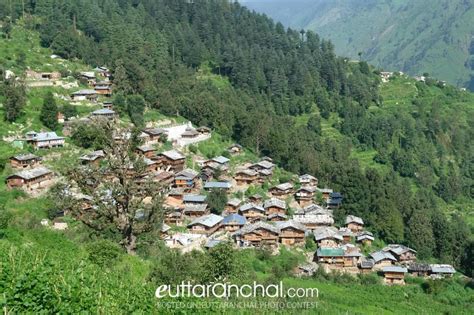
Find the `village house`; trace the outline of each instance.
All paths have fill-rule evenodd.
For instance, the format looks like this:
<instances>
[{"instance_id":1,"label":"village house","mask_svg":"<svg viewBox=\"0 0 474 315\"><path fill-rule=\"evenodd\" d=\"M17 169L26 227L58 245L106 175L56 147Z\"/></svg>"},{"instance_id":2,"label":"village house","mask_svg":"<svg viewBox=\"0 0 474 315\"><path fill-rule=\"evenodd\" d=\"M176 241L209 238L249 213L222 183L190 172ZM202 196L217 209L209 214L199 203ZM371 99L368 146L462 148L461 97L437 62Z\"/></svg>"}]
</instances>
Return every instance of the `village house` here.
<instances>
[{"instance_id":1,"label":"village house","mask_svg":"<svg viewBox=\"0 0 474 315\"><path fill-rule=\"evenodd\" d=\"M279 229L273 225L263 222L255 222L257 223L248 224L244 226L239 230L232 235L237 244L241 247L254 246L258 247L261 246L269 246L273 247L278 246L279 234Z\"/></svg>"},{"instance_id":2,"label":"village house","mask_svg":"<svg viewBox=\"0 0 474 315\"><path fill-rule=\"evenodd\" d=\"M374 240L374 237L372 233L367 231L362 231L364 232L361 232L357 235L356 240L357 243L363 243L361 244L366 245L370 246Z\"/></svg>"},{"instance_id":3,"label":"village house","mask_svg":"<svg viewBox=\"0 0 474 315\"><path fill-rule=\"evenodd\" d=\"M280 243L291 246L296 245L300 246L305 244L305 237L306 229L303 225L298 222L291 220L287 221L277 222L276 225L280 232L279 239Z\"/></svg>"},{"instance_id":4,"label":"village house","mask_svg":"<svg viewBox=\"0 0 474 315\"><path fill-rule=\"evenodd\" d=\"M148 136L145 140L145 144L151 145L152 144L156 144L160 142L160 138L164 135L166 135L165 130L160 128L148 128L143 130L143 133L147 134Z\"/></svg>"},{"instance_id":5,"label":"village house","mask_svg":"<svg viewBox=\"0 0 474 315\"><path fill-rule=\"evenodd\" d=\"M181 207L183 203L184 194L184 189L180 188L173 188L169 190L165 199L165 204L166 204L172 207Z\"/></svg>"},{"instance_id":6,"label":"village house","mask_svg":"<svg viewBox=\"0 0 474 315\"><path fill-rule=\"evenodd\" d=\"M206 170L210 173L208 174L213 174L217 171L222 172L220 173L225 173L228 171L228 167L229 159L226 158L222 156L220 156L204 162L203 170L206 171Z\"/></svg>"},{"instance_id":7,"label":"village house","mask_svg":"<svg viewBox=\"0 0 474 315\"><path fill-rule=\"evenodd\" d=\"M249 168L255 170L255 171L266 170L272 171L275 165L273 163L266 160L261 160L261 161L250 166Z\"/></svg>"},{"instance_id":8,"label":"village house","mask_svg":"<svg viewBox=\"0 0 474 315\"><path fill-rule=\"evenodd\" d=\"M286 213L286 203L283 201L279 199L275 198L267 199L264 203L265 214L268 216L268 215L277 214L281 214L285 215Z\"/></svg>"},{"instance_id":9,"label":"village house","mask_svg":"<svg viewBox=\"0 0 474 315\"><path fill-rule=\"evenodd\" d=\"M282 183L284 184L280 184L269 189L269 191L272 195L273 196L281 199L285 199L289 197L293 194L293 185L290 183Z\"/></svg>"},{"instance_id":10,"label":"village house","mask_svg":"<svg viewBox=\"0 0 474 315\"><path fill-rule=\"evenodd\" d=\"M246 203L239 208L239 213L245 217L249 222L254 222L259 221L265 218L265 210L262 206L252 203Z\"/></svg>"},{"instance_id":11,"label":"village house","mask_svg":"<svg viewBox=\"0 0 474 315\"><path fill-rule=\"evenodd\" d=\"M200 234L182 233L177 233L170 236L166 237L164 241L166 246L170 248L176 248L183 252L188 252L194 249L199 248L200 244L206 241L205 235Z\"/></svg>"},{"instance_id":12,"label":"village house","mask_svg":"<svg viewBox=\"0 0 474 315\"><path fill-rule=\"evenodd\" d=\"M136 152L141 155L148 158L153 158L151 157L155 156L155 150L152 146L148 145L141 145L136 148Z\"/></svg>"},{"instance_id":13,"label":"village house","mask_svg":"<svg viewBox=\"0 0 474 315\"><path fill-rule=\"evenodd\" d=\"M368 255L373 259L374 263L374 268L376 269L380 269L384 267L393 265L397 260L396 259L391 253L387 252L380 250L382 251L377 251L370 254Z\"/></svg>"},{"instance_id":14,"label":"village house","mask_svg":"<svg viewBox=\"0 0 474 315\"><path fill-rule=\"evenodd\" d=\"M349 229L344 227L340 227L342 228L339 228L339 233L342 237L343 239L343 243L350 243L352 240L354 236L354 233Z\"/></svg>"},{"instance_id":15,"label":"village house","mask_svg":"<svg viewBox=\"0 0 474 315\"><path fill-rule=\"evenodd\" d=\"M175 172L179 172L183 170L184 169L185 161L185 156L179 152L175 150L169 150L171 151L166 151L158 154L157 158L165 168L165 170L169 171L171 170Z\"/></svg>"},{"instance_id":16,"label":"village house","mask_svg":"<svg viewBox=\"0 0 474 315\"><path fill-rule=\"evenodd\" d=\"M182 138L185 139L194 139L198 137L200 135L198 131L192 127L188 126L185 130L181 135Z\"/></svg>"},{"instance_id":17,"label":"village house","mask_svg":"<svg viewBox=\"0 0 474 315\"><path fill-rule=\"evenodd\" d=\"M272 169L260 169L262 170L258 170L258 183L262 184L266 181L270 179L273 173Z\"/></svg>"},{"instance_id":18,"label":"village house","mask_svg":"<svg viewBox=\"0 0 474 315\"><path fill-rule=\"evenodd\" d=\"M113 102L111 101L104 101L102 104L102 108L107 109L113 110L111 109L113 109Z\"/></svg>"},{"instance_id":19,"label":"village house","mask_svg":"<svg viewBox=\"0 0 474 315\"><path fill-rule=\"evenodd\" d=\"M204 234L208 236L213 234L220 226L220 224L223 219L224 218L220 216L215 214L210 214L203 216L199 217L192 221L188 226L190 233L197 234Z\"/></svg>"},{"instance_id":20,"label":"village house","mask_svg":"<svg viewBox=\"0 0 474 315\"><path fill-rule=\"evenodd\" d=\"M101 82L96 82L94 85L94 89L98 95L102 95L108 97L110 97L112 94L112 82L110 81L99 81Z\"/></svg>"},{"instance_id":21,"label":"village house","mask_svg":"<svg viewBox=\"0 0 474 315\"><path fill-rule=\"evenodd\" d=\"M241 170L237 170L235 173L234 178L238 186L245 185L249 185L258 183L258 174L256 171L249 169L243 169Z\"/></svg>"},{"instance_id":22,"label":"village house","mask_svg":"<svg viewBox=\"0 0 474 315\"><path fill-rule=\"evenodd\" d=\"M116 118L116 112L112 110L104 108L93 111L91 114L91 117L96 118L102 118L112 120Z\"/></svg>"},{"instance_id":23,"label":"village house","mask_svg":"<svg viewBox=\"0 0 474 315\"><path fill-rule=\"evenodd\" d=\"M227 150L231 155L235 155L240 154L243 150L242 146L238 144L232 144Z\"/></svg>"},{"instance_id":24,"label":"village house","mask_svg":"<svg viewBox=\"0 0 474 315\"><path fill-rule=\"evenodd\" d=\"M208 205L205 203L187 203L184 205L183 214L186 216L192 218L200 217L208 214L209 212Z\"/></svg>"},{"instance_id":25,"label":"village house","mask_svg":"<svg viewBox=\"0 0 474 315\"><path fill-rule=\"evenodd\" d=\"M306 264L304 265L299 265L294 272L296 276L301 277L312 277L316 270L316 265Z\"/></svg>"},{"instance_id":26,"label":"village house","mask_svg":"<svg viewBox=\"0 0 474 315\"><path fill-rule=\"evenodd\" d=\"M164 221L166 224L170 224L178 226L182 226L184 221L182 212L175 210L176 211L172 211L166 214Z\"/></svg>"},{"instance_id":27,"label":"village house","mask_svg":"<svg viewBox=\"0 0 474 315\"><path fill-rule=\"evenodd\" d=\"M431 264L430 267L430 276L433 278L439 278L452 277L456 272L454 268L450 265L446 264Z\"/></svg>"},{"instance_id":28,"label":"village house","mask_svg":"<svg viewBox=\"0 0 474 315\"><path fill-rule=\"evenodd\" d=\"M333 190L329 188L316 188L316 191L320 192L322 195L323 199L328 200L329 200L331 192L332 194L333 192Z\"/></svg>"},{"instance_id":29,"label":"village house","mask_svg":"<svg viewBox=\"0 0 474 315\"><path fill-rule=\"evenodd\" d=\"M143 160L145 164L147 173L151 173L155 172L159 170L160 166L158 162L145 157L144 156Z\"/></svg>"},{"instance_id":30,"label":"village house","mask_svg":"<svg viewBox=\"0 0 474 315\"><path fill-rule=\"evenodd\" d=\"M225 212L229 214L237 213L238 211L238 209L242 202L240 199L236 198L231 198L233 199L228 200L225 207Z\"/></svg>"},{"instance_id":31,"label":"village house","mask_svg":"<svg viewBox=\"0 0 474 315\"><path fill-rule=\"evenodd\" d=\"M386 252L390 252L396 259L398 262L405 263L410 263L416 261L416 252L415 250L403 245L395 244L389 244L389 245L382 249L382 250Z\"/></svg>"},{"instance_id":32,"label":"village house","mask_svg":"<svg viewBox=\"0 0 474 315\"><path fill-rule=\"evenodd\" d=\"M211 133L211 129L209 127L203 126L199 126L201 127L196 128L196 130L199 134L204 135L210 135Z\"/></svg>"},{"instance_id":33,"label":"village house","mask_svg":"<svg viewBox=\"0 0 474 315\"><path fill-rule=\"evenodd\" d=\"M302 186L296 191L295 196L295 200L301 205L299 206L304 206L308 205L312 203L315 196L316 189L315 187L307 186Z\"/></svg>"},{"instance_id":34,"label":"village house","mask_svg":"<svg viewBox=\"0 0 474 315\"><path fill-rule=\"evenodd\" d=\"M208 197L204 195L190 194L185 194L183 197L183 203L186 204L205 204L207 198Z\"/></svg>"},{"instance_id":35,"label":"village house","mask_svg":"<svg viewBox=\"0 0 474 315\"><path fill-rule=\"evenodd\" d=\"M429 264L415 263L411 263L413 264L408 265L407 269L409 274L420 277L425 277L429 275L431 271L431 268Z\"/></svg>"},{"instance_id":36,"label":"village house","mask_svg":"<svg viewBox=\"0 0 474 315\"><path fill-rule=\"evenodd\" d=\"M217 246L218 245L224 241L219 239L210 238L204 245L204 248L208 250Z\"/></svg>"},{"instance_id":37,"label":"village house","mask_svg":"<svg viewBox=\"0 0 474 315\"><path fill-rule=\"evenodd\" d=\"M80 160L82 165L92 165L99 166L101 160L105 157L105 153L101 150L97 150L84 155L78 158Z\"/></svg>"},{"instance_id":38,"label":"village house","mask_svg":"<svg viewBox=\"0 0 474 315\"><path fill-rule=\"evenodd\" d=\"M363 230L364 224L363 220L359 217L352 215L348 215L345 220L345 226L351 230L352 232L356 233Z\"/></svg>"},{"instance_id":39,"label":"village house","mask_svg":"<svg viewBox=\"0 0 474 315\"><path fill-rule=\"evenodd\" d=\"M329 194L329 199L327 199L327 207L332 209L337 208L342 204L343 197L342 196L339 192L334 192Z\"/></svg>"},{"instance_id":40,"label":"village house","mask_svg":"<svg viewBox=\"0 0 474 315\"><path fill-rule=\"evenodd\" d=\"M78 91L72 93L71 96L71 100L76 101L85 101L96 102L98 97L98 95L96 91L91 89L86 89Z\"/></svg>"},{"instance_id":41,"label":"village house","mask_svg":"<svg viewBox=\"0 0 474 315\"><path fill-rule=\"evenodd\" d=\"M299 176L299 183L300 183L302 187L312 187L316 188L318 184L318 180L317 178L313 176L308 174L304 174L304 175Z\"/></svg>"},{"instance_id":42,"label":"village house","mask_svg":"<svg viewBox=\"0 0 474 315\"><path fill-rule=\"evenodd\" d=\"M95 82L95 73L91 71L84 71L79 73L79 79L85 82L87 82L88 85L93 86L93 85Z\"/></svg>"},{"instance_id":43,"label":"village house","mask_svg":"<svg viewBox=\"0 0 474 315\"><path fill-rule=\"evenodd\" d=\"M277 222L284 221L288 220L288 216L284 214L279 213L275 213L267 216L267 221L272 222Z\"/></svg>"},{"instance_id":44,"label":"village house","mask_svg":"<svg viewBox=\"0 0 474 315\"><path fill-rule=\"evenodd\" d=\"M176 174L174 181L174 186L178 187L179 188L183 188L189 190L195 188L196 185L199 178L198 177L199 173L196 171L192 169L184 169Z\"/></svg>"},{"instance_id":45,"label":"village house","mask_svg":"<svg viewBox=\"0 0 474 315\"><path fill-rule=\"evenodd\" d=\"M372 272L373 266L374 268L374 263L373 259L369 259L362 257L359 263L359 269L360 273L365 274Z\"/></svg>"},{"instance_id":46,"label":"village house","mask_svg":"<svg viewBox=\"0 0 474 315\"><path fill-rule=\"evenodd\" d=\"M232 187L231 183L227 182L217 181L209 181L205 183L204 188L205 190L222 189L226 191L229 191Z\"/></svg>"},{"instance_id":47,"label":"village house","mask_svg":"<svg viewBox=\"0 0 474 315\"><path fill-rule=\"evenodd\" d=\"M10 157L10 164L12 168L17 169L33 168L37 166L41 163L41 158L35 155L30 153L25 153L27 154L21 154L14 156Z\"/></svg>"},{"instance_id":48,"label":"village house","mask_svg":"<svg viewBox=\"0 0 474 315\"><path fill-rule=\"evenodd\" d=\"M255 194L251 196L248 199L248 201L252 203L259 204L263 202L263 196L262 196L259 194Z\"/></svg>"},{"instance_id":49,"label":"village house","mask_svg":"<svg viewBox=\"0 0 474 315\"><path fill-rule=\"evenodd\" d=\"M344 249L339 247L318 247L318 248L314 257L314 261L320 264L326 264L333 265L337 267L343 267L344 265Z\"/></svg>"},{"instance_id":50,"label":"village house","mask_svg":"<svg viewBox=\"0 0 474 315\"><path fill-rule=\"evenodd\" d=\"M56 132L41 132L37 133L33 131L26 133L26 142L32 145L36 149L48 148L59 147L63 147L65 142L65 138L57 135Z\"/></svg>"},{"instance_id":51,"label":"village house","mask_svg":"<svg viewBox=\"0 0 474 315\"><path fill-rule=\"evenodd\" d=\"M343 239L343 237L339 234L337 229L333 227L318 227L313 231L314 237L315 240L319 248L320 247L332 247L334 248L339 246Z\"/></svg>"},{"instance_id":52,"label":"village house","mask_svg":"<svg viewBox=\"0 0 474 315\"><path fill-rule=\"evenodd\" d=\"M404 277L407 270L406 268L398 266L387 266L382 268L382 272L384 276L384 283L388 285L403 285L405 284Z\"/></svg>"},{"instance_id":53,"label":"village house","mask_svg":"<svg viewBox=\"0 0 474 315\"><path fill-rule=\"evenodd\" d=\"M173 173L161 170L158 170L158 171L154 173L154 181L168 187L169 186L173 183L174 179L174 175Z\"/></svg>"},{"instance_id":54,"label":"village house","mask_svg":"<svg viewBox=\"0 0 474 315\"><path fill-rule=\"evenodd\" d=\"M171 227L165 223L163 223L160 230L160 238L163 239L164 239L169 236L169 233L171 229Z\"/></svg>"},{"instance_id":55,"label":"village house","mask_svg":"<svg viewBox=\"0 0 474 315\"><path fill-rule=\"evenodd\" d=\"M59 72L37 72L29 69L25 71L25 75L26 79L35 80L57 80L61 79L61 73Z\"/></svg>"},{"instance_id":56,"label":"village house","mask_svg":"<svg viewBox=\"0 0 474 315\"><path fill-rule=\"evenodd\" d=\"M351 244L347 244L343 246L344 250L344 267L357 267L360 263L363 256L359 248Z\"/></svg>"},{"instance_id":57,"label":"village house","mask_svg":"<svg viewBox=\"0 0 474 315\"><path fill-rule=\"evenodd\" d=\"M111 76L111 72L110 71L107 67L103 66L99 66L99 67L94 68L94 72L101 77L105 78L109 78Z\"/></svg>"},{"instance_id":58,"label":"village house","mask_svg":"<svg viewBox=\"0 0 474 315\"><path fill-rule=\"evenodd\" d=\"M295 220L303 224L308 229L315 229L319 227L328 227L334 225L334 220L331 211L314 204L306 207L297 211L293 216Z\"/></svg>"},{"instance_id":59,"label":"village house","mask_svg":"<svg viewBox=\"0 0 474 315\"><path fill-rule=\"evenodd\" d=\"M40 167L32 169L21 171L7 177L6 182L8 189L17 188L21 188L27 191L35 191L35 190L49 187L52 184L53 172L48 169L44 167Z\"/></svg>"},{"instance_id":60,"label":"village house","mask_svg":"<svg viewBox=\"0 0 474 315\"><path fill-rule=\"evenodd\" d=\"M392 76L393 76L393 72L380 72L380 76L383 83L387 83Z\"/></svg>"},{"instance_id":61,"label":"village house","mask_svg":"<svg viewBox=\"0 0 474 315\"><path fill-rule=\"evenodd\" d=\"M242 228L247 222L246 218L244 216L234 213L233 213L224 217L222 221L221 226L222 230L229 232L234 232Z\"/></svg>"}]
</instances>

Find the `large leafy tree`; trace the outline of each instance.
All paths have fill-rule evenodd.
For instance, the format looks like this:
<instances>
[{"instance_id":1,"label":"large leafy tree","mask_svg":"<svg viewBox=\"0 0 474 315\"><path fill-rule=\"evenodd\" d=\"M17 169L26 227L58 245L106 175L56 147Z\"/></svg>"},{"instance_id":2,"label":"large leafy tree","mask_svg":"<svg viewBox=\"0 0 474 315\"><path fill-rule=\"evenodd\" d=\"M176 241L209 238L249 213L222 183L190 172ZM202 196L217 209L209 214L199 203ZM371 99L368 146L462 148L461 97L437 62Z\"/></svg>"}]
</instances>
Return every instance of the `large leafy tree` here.
<instances>
[{"instance_id":1,"label":"large leafy tree","mask_svg":"<svg viewBox=\"0 0 474 315\"><path fill-rule=\"evenodd\" d=\"M108 122L102 122L102 132L106 135L114 135L123 140L116 142L109 136L108 141L104 143L102 148L105 154L105 159L99 168L95 166L75 167L68 172L67 177L71 186L65 191L70 192L76 191L77 193L59 194L56 199L62 209L68 211L76 218L92 229L101 233L117 235L121 245L130 253L135 253L138 236L144 233L154 233L158 231L162 223L164 212L162 205L162 188L151 179L147 177L148 173L143 158L134 152L136 144L135 137L129 137L132 130L116 131L116 126ZM92 206L92 209L84 206L84 202Z\"/></svg>"},{"instance_id":2,"label":"large leafy tree","mask_svg":"<svg viewBox=\"0 0 474 315\"><path fill-rule=\"evenodd\" d=\"M26 103L27 99L24 85L20 82L13 79L9 79L4 81L0 89L3 94L5 98L4 105L4 119L9 122L14 122L18 118L19 118Z\"/></svg>"}]
</instances>

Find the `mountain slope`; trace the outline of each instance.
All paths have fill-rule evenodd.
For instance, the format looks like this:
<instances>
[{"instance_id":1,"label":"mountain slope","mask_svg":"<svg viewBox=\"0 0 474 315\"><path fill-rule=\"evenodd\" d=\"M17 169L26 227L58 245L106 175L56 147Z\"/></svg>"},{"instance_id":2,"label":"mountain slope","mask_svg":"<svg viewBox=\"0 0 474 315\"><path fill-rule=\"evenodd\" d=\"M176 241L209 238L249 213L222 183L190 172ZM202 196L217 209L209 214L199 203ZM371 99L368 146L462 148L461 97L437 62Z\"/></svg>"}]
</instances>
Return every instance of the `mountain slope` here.
<instances>
[{"instance_id":1,"label":"mountain slope","mask_svg":"<svg viewBox=\"0 0 474 315\"><path fill-rule=\"evenodd\" d=\"M316 0L312 1L302 0L293 1L285 0L268 1L258 0L248 0L243 3L250 8L267 14L276 20L291 27L315 30L324 38L330 39L335 45L337 53L359 59L358 53L362 51L362 59L388 70L402 71L415 75L427 72L433 76L451 83L459 87L468 87L474 91L474 13L474 5L472 1L460 0L451 1L441 0L430 1L428 6L425 1L400 0L396 1L378 0Z\"/></svg>"}]
</instances>

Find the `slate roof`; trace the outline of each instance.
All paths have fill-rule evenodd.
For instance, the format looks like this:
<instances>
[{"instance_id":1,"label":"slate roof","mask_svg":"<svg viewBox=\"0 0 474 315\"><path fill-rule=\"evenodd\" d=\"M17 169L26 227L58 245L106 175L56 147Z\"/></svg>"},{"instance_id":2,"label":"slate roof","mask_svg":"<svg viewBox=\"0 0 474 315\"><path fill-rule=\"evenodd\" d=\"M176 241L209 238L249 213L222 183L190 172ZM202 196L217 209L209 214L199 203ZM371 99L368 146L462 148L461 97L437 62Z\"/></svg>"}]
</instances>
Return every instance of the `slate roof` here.
<instances>
[{"instance_id":1,"label":"slate roof","mask_svg":"<svg viewBox=\"0 0 474 315\"><path fill-rule=\"evenodd\" d=\"M277 207L282 209L286 209L286 203L283 201L279 199L276 198L272 198L267 200L264 202L264 208Z\"/></svg>"},{"instance_id":2,"label":"slate roof","mask_svg":"<svg viewBox=\"0 0 474 315\"><path fill-rule=\"evenodd\" d=\"M188 194L183 196L183 202L198 203L202 203L206 201L207 196L203 195L200 195Z\"/></svg>"},{"instance_id":3,"label":"slate roof","mask_svg":"<svg viewBox=\"0 0 474 315\"><path fill-rule=\"evenodd\" d=\"M29 170L24 170L11 175L6 178L19 177L28 180L34 179L38 177L52 173L52 171L51 171L45 167L40 167Z\"/></svg>"},{"instance_id":4,"label":"slate roof","mask_svg":"<svg viewBox=\"0 0 474 315\"><path fill-rule=\"evenodd\" d=\"M265 222L260 221L252 224L250 224L243 226L240 230L236 231L233 235L242 235L250 233L258 229L265 229L277 234L281 233L280 232L279 229L275 226Z\"/></svg>"},{"instance_id":5,"label":"slate roof","mask_svg":"<svg viewBox=\"0 0 474 315\"><path fill-rule=\"evenodd\" d=\"M446 264L432 264L430 265L431 269L431 273L435 273L454 274L456 272L454 268L450 265Z\"/></svg>"},{"instance_id":6,"label":"slate roof","mask_svg":"<svg viewBox=\"0 0 474 315\"><path fill-rule=\"evenodd\" d=\"M188 168L189 169L185 169L177 173L175 179L182 180L186 180L191 179L191 180L198 176L200 174L196 171Z\"/></svg>"},{"instance_id":7,"label":"slate roof","mask_svg":"<svg viewBox=\"0 0 474 315\"><path fill-rule=\"evenodd\" d=\"M274 213L272 214L271 214L267 217L269 220L275 218L275 217L279 217L286 220L288 217L287 215L279 213Z\"/></svg>"},{"instance_id":8,"label":"slate roof","mask_svg":"<svg viewBox=\"0 0 474 315\"><path fill-rule=\"evenodd\" d=\"M343 238L339 233L339 232L336 228L332 227L317 227L313 232L315 240L318 241L325 239L331 239L342 240Z\"/></svg>"},{"instance_id":9,"label":"slate roof","mask_svg":"<svg viewBox=\"0 0 474 315\"><path fill-rule=\"evenodd\" d=\"M293 228L306 232L306 230L307 230L305 226L298 222L293 220L289 220L287 221L282 221L274 223L276 224L276 225L280 230L280 231L287 228Z\"/></svg>"},{"instance_id":10,"label":"slate roof","mask_svg":"<svg viewBox=\"0 0 474 315\"><path fill-rule=\"evenodd\" d=\"M260 205L259 205L252 203L246 203L240 207L239 210L239 211L243 212L253 209L251 210L256 210L261 212L265 212L265 209Z\"/></svg>"},{"instance_id":11,"label":"slate roof","mask_svg":"<svg viewBox=\"0 0 474 315\"><path fill-rule=\"evenodd\" d=\"M148 152L156 150L152 147L154 146L148 145L142 145L137 148L137 149L143 152Z\"/></svg>"},{"instance_id":12,"label":"slate roof","mask_svg":"<svg viewBox=\"0 0 474 315\"><path fill-rule=\"evenodd\" d=\"M204 246L206 248L212 248L223 242L222 240L214 239L209 239Z\"/></svg>"},{"instance_id":13,"label":"slate roof","mask_svg":"<svg viewBox=\"0 0 474 315\"><path fill-rule=\"evenodd\" d=\"M98 93L95 90L91 89L82 89L84 90L80 90L72 93L72 95L94 95Z\"/></svg>"},{"instance_id":14,"label":"slate roof","mask_svg":"<svg viewBox=\"0 0 474 315\"><path fill-rule=\"evenodd\" d=\"M247 221L245 217L238 214L232 214L225 216L222 222L223 225L233 225L237 224L240 225L244 225L248 222Z\"/></svg>"},{"instance_id":15,"label":"slate roof","mask_svg":"<svg viewBox=\"0 0 474 315\"><path fill-rule=\"evenodd\" d=\"M92 115L111 115L115 114L115 111L112 110L107 108L101 108L103 109L99 109L92 112Z\"/></svg>"},{"instance_id":16,"label":"slate roof","mask_svg":"<svg viewBox=\"0 0 474 315\"><path fill-rule=\"evenodd\" d=\"M12 157L12 159L14 159L20 161L25 161L33 159L35 159L39 158L39 157L31 153L28 153L24 154L20 154Z\"/></svg>"},{"instance_id":17,"label":"slate roof","mask_svg":"<svg viewBox=\"0 0 474 315\"><path fill-rule=\"evenodd\" d=\"M217 156L219 157L215 157L211 160L214 161L220 164L225 164L229 162L230 160L227 158L223 156Z\"/></svg>"},{"instance_id":18,"label":"slate roof","mask_svg":"<svg viewBox=\"0 0 474 315\"><path fill-rule=\"evenodd\" d=\"M416 251L404 245L396 244L390 244L381 250L388 252L390 252L398 256L410 251L414 253L416 253Z\"/></svg>"},{"instance_id":19,"label":"slate roof","mask_svg":"<svg viewBox=\"0 0 474 315\"><path fill-rule=\"evenodd\" d=\"M56 134L56 132L40 132L38 133L34 132L30 132L26 134L34 136L30 139L33 139L37 141L41 141L60 140L65 138L63 137L61 137Z\"/></svg>"},{"instance_id":20,"label":"slate roof","mask_svg":"<svg viewBox=\"0 0 474 315\"><path fill-rule=\"evenodd\" d=\"M240 170L236 171L236 175L241 174L243 174L249 176L256 176L257 174L257 172L253 170L249 169L242 169L244 170Z\"/></svg>"},{"instance_id":21,"label":"slate roof","mask_svg":"<svg viewBox=\"0 0 474 315\"><path fill-rule=\"evenodd\" d=\"M149 129L144 129L143 132L148 134L151 135L156 135L154 136L164 134L166 131L164 129L158 128L147 128Z\"/></svg>"},{"instance_id":22,"label":"slate roof","mask_svg":"<svg viewBox=\"0 0 474 315\"><path fill-rule=\"evenodd\" d=\"M255 167L257 167L265 169L270 169L274 167L274 164L268 161L264 160L259 162L258 162L253 165Z\"/></svg>"},{"instance_id":23,"label":"slate roof","mask_svg":"<svg viewBox=\"0 0 474 315\"><path fill-rule=\"evenodd\" d=\"M377 251L370 254L370 258L371 256L374 260L374 263L378 263L380 261L387 259L393 261L397 261L396 259L391 253L387 252L380 250L382 251Z\"/></svg>"},{"instance_id":24,"label":"slate roof","mask_svg":"<svg viewBox=\"0 0 474 315\"><path fill-rule=\"evenodd\" d=\"M179 152L175 150L171 150L160 153L159 155L162 155L172 160L176 160L185 159L185 156L183 155Z\"/></svg>"},{"instance_id":25,"label":"slate roof","mask_svg":"<svg viewBox=\"0 0 474 315\"><path fill-rule=\"evenodd\" d=\"M272 188L274 189L283 190L281 191L291 190L293 187L294 186L290 183L284 183L280 184Z\"/></svg>"},{"instance_id":26,"label":"slate roof","mask_svg":"<svg viewBox=\"0 0 474 315\"><path fill-rule=\"evenodd\" d=\"M318 214L316 215L310 214L306 214L302 216L298 216L294 218L295 220L304 224L313 224L330 225L334 224L334 220L332 216L326 215L322 215Z\"/></svg>"},{"instance_id":27,"label":"slate roof","mask_svg":"<svg viewBox=\"0 0 474 315\"><path fill-rule=\"evenodd\" d=\"M165 233L166 232L170 230L171 228L170 226L164 223L163 223L161 228L161 232Z\"/></svg>"},{"instance_id":28,"label":"slate roof","mask_svg":"<svg viewBox=\"0 0 474 315\"><path fill-rule=\"evenodd\" d=\"M388 267L383 267L382 272L386 273L389 272L401 273L405 273L407 272L407 268L398 266L386 266Z\"/></svg>"},{"instance_id":29,"label":"slate roof","mask_svg":"<svg viewBox=\"0 0 474 315\"><path fill-rule=\"evenodd\" d=\"M191 222L188 226L193 226L191 225L200 224L209 227L213 227L218 224L223 220L223 217L220 216L215 214L210 214L200 217L197 218Z\"/></svg>"},{"instance_id":30,"label":"slate roof","mask_svg":"<svg viewBox=\"0 0 474 315\"><path fill-rule=\"evenodd\" d=\"M356 223L362 225L364 224L363 220L359 217L352 215L348 215L345 220L345 223L346 225L350 223Z\"/></svg>"},{"instance_id":31,"label":"slate roof","mask_svg":"<svg viewBox=\"0 0 474 315\"><path fill-rule=\"evenodd\" d=\"M374 260L372 259L363 259L360 263L360 268L363 269L372 269L374 265Z\"/></svg>"},{"instance_id":32,"label":"slate roof","mask_svg":"<svg viewBox=\"0 0 474 315\"><path fill-rule=\"evenodd\" d=\"M356 238L357 241L361 241L365 239L367 239L373 241L375 239L372 233L367 231L365 231L360 233L359 233Z\"/></svg>"},{"instance_id":33,"label":"slate roof","mask_svg":"<svg viewBox=\"0 0 474 315\"><path fill-rule=\"evenodd\" d=\"M229 189L231 188L231 184L227 182L221 182L214 181L210 182L206 182L204 188L207 189L214 189L212 188L221 189Z\"/></svg>"},{"instance_id":34,"label":"slate roof","mask_svg":"<svg viewBox=\"0 0 474 315\"><path fill-rule=\"evenodd\" d=\"M199 135L199 131L198 133L197 130L191 127L187 127L185 131L182 134L182 136L195 136Z\"/></svg>"},{"instance_id":35,"label":"slate roof","mask_svg":"<svg viewBox=\"0 0 474 315\"><path fill-rule=\"evenodd\" d=\"M299 177L299 181L302 182L313 181L317 180L316 177L313 176L309 174L305 174L300 176Z\"/></svg>"},{"instance_id":36,"label":"slate roof","mask_svg":"<svg viewBox=\"0 0 474 315\"><path fill-rule=\"evenodd\" d=\"M231 199L227 201L227 205L232 205L230 206L238 207L242 202L241 200L237 198L232 198L234 199Z\"/></svg>"},{"instance_id":37,"label":"slate roof","mask_svg":"<svg viewBox=\"0 0 474 315\"><path fill-rule=\"evenodd\" d=\"M186 204L184 208L183 213L196 212L200 212L205 213L207 209L207 204Z\"/></svg>"}]
</instances>

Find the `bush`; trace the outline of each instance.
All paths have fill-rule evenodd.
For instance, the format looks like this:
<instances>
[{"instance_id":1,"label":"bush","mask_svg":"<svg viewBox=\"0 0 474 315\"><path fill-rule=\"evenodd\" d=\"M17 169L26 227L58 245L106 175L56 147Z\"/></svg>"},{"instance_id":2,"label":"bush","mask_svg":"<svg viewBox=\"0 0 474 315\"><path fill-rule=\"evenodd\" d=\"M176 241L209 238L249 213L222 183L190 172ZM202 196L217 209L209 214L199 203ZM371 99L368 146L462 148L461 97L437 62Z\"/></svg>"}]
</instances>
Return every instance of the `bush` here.
<instances>
[{"instance_id":1,"label":"bush","mask_svg":"<svg viewBox=\"0 0 474 315\"><path fill-rule=\"evenodd\" d=\"M85 247L88 254L88 259L93 263L102 267L110 266L114 265L119 257L123 252L120 246L110 241L106 240L100 240L89 244Z\"/></svg>"},{"instance_id":2,"label":"bush","mask_svg":"<svg viewBox=\"0 0 474 315\"><path fill-rule=\"evenodd\" d=\"M381 278L375 273L371 273L369 274L362 274L358 275L359 280L362 285L374 285L382 283L380 281Z\"/></svg>"}]
</instances>

